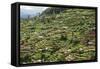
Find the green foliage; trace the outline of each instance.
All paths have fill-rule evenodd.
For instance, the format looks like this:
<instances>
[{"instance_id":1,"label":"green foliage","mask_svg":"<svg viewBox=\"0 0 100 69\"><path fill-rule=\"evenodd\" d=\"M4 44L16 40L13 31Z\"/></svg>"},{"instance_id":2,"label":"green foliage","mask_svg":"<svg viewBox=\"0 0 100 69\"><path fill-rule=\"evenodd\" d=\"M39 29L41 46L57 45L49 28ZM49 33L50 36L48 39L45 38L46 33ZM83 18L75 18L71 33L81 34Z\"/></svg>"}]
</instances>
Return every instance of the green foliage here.
<instances>
[{"instance_id":1,"label":"green foliage","mask_svg":"<svg viewBox=\"0 0 100 69\"><path fill-rule=\"evenodd\" d=\"M20 43L20 61L21 59L20 63L24 64L25 63L29 63L46 62L50 62L67 61L74 61L91 60L95 59L95 10L93 9L64 9L64 7L61 11L61 9L55 9L50 10L49 8L43 12L40 16L33 17L32 19L21 19L20 28L20 34L21 38ZM55 14L54 12L56 10Z\"/></svg>"}]
</instances>

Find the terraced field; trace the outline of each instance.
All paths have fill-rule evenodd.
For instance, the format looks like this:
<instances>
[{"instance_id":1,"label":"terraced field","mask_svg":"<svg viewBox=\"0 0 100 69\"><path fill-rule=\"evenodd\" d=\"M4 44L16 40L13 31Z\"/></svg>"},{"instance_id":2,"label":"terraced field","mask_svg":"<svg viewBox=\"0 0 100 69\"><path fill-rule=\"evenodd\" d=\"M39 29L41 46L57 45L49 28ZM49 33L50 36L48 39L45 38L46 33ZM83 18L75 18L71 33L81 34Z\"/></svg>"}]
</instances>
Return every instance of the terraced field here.
<instances>
[{"instance_id":1,"label":"terraced field","mask_svg":"<svg viewBox=\"0 0 100 69\"><path fill-rule=\"evenodd\" d=\"M71 9L70 8L63 10L58 13L54 12L53 13L43 12L43 14L42 15L27 19L21 19L21 23L20 24L21 26L20 31L21 29L20 36L21 36L20 41L20 63L24 64L31 63L51 62L68 61L77 61L90 60L94 60L95 58L95 34L96 36L95 29L95 9L73 9L75 8Z\"/></svg>"}]
</instances>

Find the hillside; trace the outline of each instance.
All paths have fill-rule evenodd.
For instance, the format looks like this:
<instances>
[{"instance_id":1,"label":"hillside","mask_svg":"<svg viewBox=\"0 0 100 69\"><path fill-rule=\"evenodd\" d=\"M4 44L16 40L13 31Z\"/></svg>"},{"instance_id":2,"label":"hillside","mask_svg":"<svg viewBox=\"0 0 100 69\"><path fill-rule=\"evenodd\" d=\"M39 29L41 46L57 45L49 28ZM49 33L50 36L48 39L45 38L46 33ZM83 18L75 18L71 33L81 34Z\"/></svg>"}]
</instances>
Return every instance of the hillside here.
<instances>
[{"instance_id":1,"label":"hillside","mask_svg":"<svg viewBox=\"0 0 100 69\"><path fill-rule=\"evenodd\" d=\"M21 62L20 63L24 64L29 63L46 62L51 62L68 61L77 61L90 60L94 60L95 58L95 10L93 9L73 9L75 8L71 9L66 8L68 9L61 8L63 9L56 8L58 9L52 8L48 8L39 16L33 17L35 18L21 20L20 26L21 26L20 30L21 30L20 34L21 38L20 43L21 46L20 51L20 58Z\"/></svg>"},{"instance_id":2,"label":"hillside","mask_svg":"<svg viewBox=\"0 0 100 69\"><path fill-rule=\"evenodd\" d=\"M63 10L67 10L67 8L62 8L55 7L51 8L48 8L41 13L41 17L43 15L47 15L56 14L60 14L58 13L65 11Z\"/></svg>"}]
</instances>

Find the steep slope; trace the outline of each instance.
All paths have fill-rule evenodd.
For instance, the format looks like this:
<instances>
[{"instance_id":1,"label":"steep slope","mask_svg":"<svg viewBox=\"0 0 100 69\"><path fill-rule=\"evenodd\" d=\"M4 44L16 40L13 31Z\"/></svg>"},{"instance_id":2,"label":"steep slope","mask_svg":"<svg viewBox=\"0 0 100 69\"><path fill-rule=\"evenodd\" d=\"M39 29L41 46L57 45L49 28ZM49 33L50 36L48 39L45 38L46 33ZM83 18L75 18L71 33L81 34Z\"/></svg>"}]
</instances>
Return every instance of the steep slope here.
<instances>
[{"instance_id":1,"label":"steep slope","mask_svg":"<svg viewBox=\"0 0 100 69\"><path fill-rule=\"evenodd\" d=\"M45 62L51 62L68 61L76 61L91 60L95 59L95 10L93 9L62 9L60 8L61 11L54 13L56 8L50 8L48 9L42 13L41 16L37 16L38 17L33 18L33 20L22 20L21 23L21 34L20 32L21 38L21 47L20 51L21 57L20 55L21 62L19 63L28 63ZM42 15L46 15L44 16Z\"/></svg>"}]
</instances>

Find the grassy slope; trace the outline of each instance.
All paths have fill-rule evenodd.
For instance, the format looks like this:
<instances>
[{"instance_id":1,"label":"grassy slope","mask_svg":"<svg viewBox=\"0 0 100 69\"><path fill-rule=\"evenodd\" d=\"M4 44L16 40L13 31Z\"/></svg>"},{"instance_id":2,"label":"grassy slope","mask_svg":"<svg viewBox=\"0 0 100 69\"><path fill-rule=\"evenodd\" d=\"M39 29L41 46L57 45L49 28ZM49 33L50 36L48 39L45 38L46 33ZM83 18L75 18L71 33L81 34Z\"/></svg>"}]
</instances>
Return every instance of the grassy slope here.
<instances>
[{"instance_id":1,"label":"grassy slope","mask_svg":"<svg viewBox=\"0 0 100 69\"><path fill-rule=\"evenodd\" d=\"M20 40L21 46L21 50L20 55L21 53L20 60L21 58L21 63L29 63L44 62L67 61L71 61L88 60L93 60L95 57L95 34L93 30L95 27L95 11L91 9L90 10L86 9L68 9L58 14L45 15L45 17L37 17L32 19L26 20L22 20L21 23L21 42Z\"/></svg>"}]
</instances>

